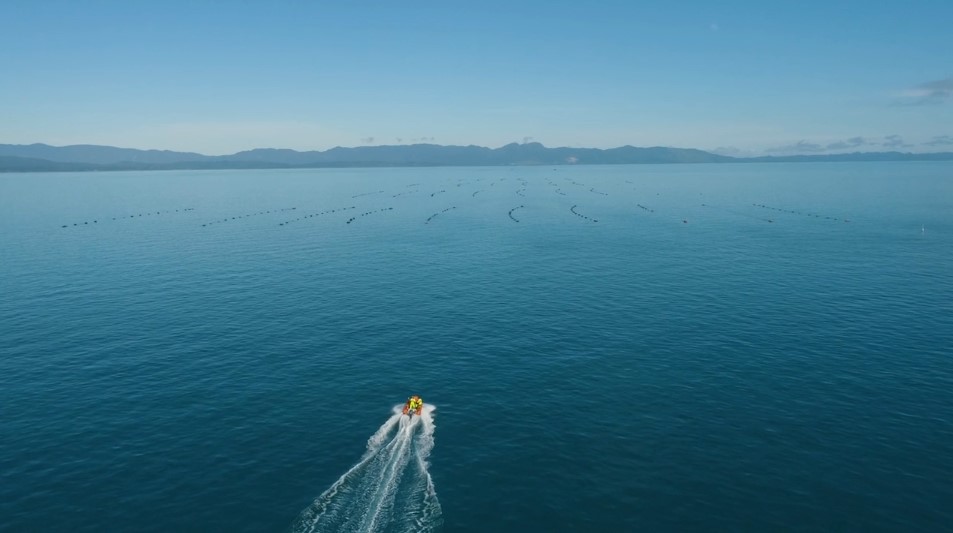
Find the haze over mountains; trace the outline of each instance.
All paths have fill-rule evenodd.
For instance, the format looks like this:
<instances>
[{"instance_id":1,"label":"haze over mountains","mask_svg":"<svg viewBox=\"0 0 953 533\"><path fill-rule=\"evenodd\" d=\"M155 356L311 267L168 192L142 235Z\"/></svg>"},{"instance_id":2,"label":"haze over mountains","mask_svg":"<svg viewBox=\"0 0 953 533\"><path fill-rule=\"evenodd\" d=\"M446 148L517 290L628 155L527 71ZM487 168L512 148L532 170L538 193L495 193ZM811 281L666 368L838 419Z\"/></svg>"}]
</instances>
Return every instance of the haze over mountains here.
<instances>
[{"instance_id":1,"label":"haze over mountains","mask_svg":"<svg viewBox=\"0 0 953 533\"><path fill-rule=\"evenodd\" d=\"M29 171L144 170L189 169L293 168L398 166L491 166L516 165L615 164L722 163L731 162L885 161L916 160L953 160L953 152L926 153L864 152L844 154L780 156L738 158L715 154L695 149L660 147L643 148L630 146L607 149L558 147L553 149L534 143L513 143L494 149L477 146L447 146L428 144L352 147L337 147L324 151L298 151L287 149L255 149L222 156L211 156L195 153L158 150L144 150L93 145L77 145L58 147L42 144L20 145L0 144L0 171L12 172Z\"/></svg>"}]
</instances>

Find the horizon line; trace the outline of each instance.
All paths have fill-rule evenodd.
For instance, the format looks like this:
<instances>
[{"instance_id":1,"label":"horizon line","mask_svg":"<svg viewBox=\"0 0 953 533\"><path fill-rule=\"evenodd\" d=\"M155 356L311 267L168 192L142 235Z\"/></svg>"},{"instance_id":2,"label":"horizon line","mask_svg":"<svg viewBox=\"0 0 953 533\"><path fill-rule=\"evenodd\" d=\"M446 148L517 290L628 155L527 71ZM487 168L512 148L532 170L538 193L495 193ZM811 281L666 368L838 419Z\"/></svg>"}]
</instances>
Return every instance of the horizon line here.
<instances>
[{"instance_id":1,"label":"horizon line","mask_svg":"<svg viewBox=\"0 0 953 533\"><path fill-rule=\"evenodd\" d=\"M0 145L25 147L34 146L43 146L53 148L91 147L141 151L146 152L163 152L200 155L206 157L221 158L261 150L288 151L298 153L307 153L311 152L322 153L337 149L386 148L422 146L471 148L482 148L490 150L497 150L510 146L526 146L537 145L548 150L569 149L607 151L626 148L647 149L693 150L720 157L738 160L770 158L839 156L852 155L879 154L922 155L951 154L950 150L920 152L902 151L894 149L844 152L840 151L822 152L795 152L779 154L747 155L732 155L694 147L667 146L663 145L639 146L628 144L606 148L578 146L547 146L538 141L520 142L515 141L495 147L476 144L440 144L432 142L419 142L403 144L351 145L353 146L337 145L324 149L311 149L303 150L288 148L259 146L228 153L211 155L197 151L160 148L140 148L102 144L85 143L57 145L43 142L23 143L0 143Z\"/></svg>"}]
</instances>

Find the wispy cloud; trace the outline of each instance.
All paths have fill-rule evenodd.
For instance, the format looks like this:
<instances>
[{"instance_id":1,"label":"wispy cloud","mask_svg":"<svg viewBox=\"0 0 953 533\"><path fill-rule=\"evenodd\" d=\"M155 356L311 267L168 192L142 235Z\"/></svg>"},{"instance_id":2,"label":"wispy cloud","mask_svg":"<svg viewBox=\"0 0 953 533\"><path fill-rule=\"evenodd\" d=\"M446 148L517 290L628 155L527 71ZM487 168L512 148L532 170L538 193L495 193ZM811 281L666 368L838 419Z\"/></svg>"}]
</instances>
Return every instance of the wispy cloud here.
<instances>
[{"instance_id":1,"label":"wispy cloud","mask_svg":"<svg viewBox=\"0 0 953 533\"><path fill-rule=\"evenodd\" d=\"M895 103L901 105L937 105L949 102L953 102L953 77L944 79L927 82L907 89L900 92L899 99Z\"/></svg>"},{"instance_id":2,"label":"wispy cloud","mask_svg":"<svg viewBox=\"0 0 953 533\"><path fill-rule=\"evenodd\" d=\"M939 136L934 136L931 140L923 143L922 144L926 146L940 146L953 145L953 136L949 135L937 135Z\"/></svg>"},{"instance_id":3,"label":"wispy cloud","mask_svg":"<svg viewBox=\"0 0 953 533\"><path fill-rule=\"evenodd\" d=\"M906 142L901 135L894 134L878 138L874 138L857 136L824 144L802 140L795 143L766 149L764 152L785 155L857 151L875 149L891 149L910 148L915 145ZM922 145L940 145L953 144L953 136L944 135L935 137ZM727 152L730 148L719 148L717 153L731 154Z\"/></svg>"},{"instance_id":4,"label":"wispy cloud","mask_svg":"<svg viewBox=\"0 0 953 533\"><path fill-rule=\"evenodd\" d=\"M904 142L903 138L899 135L894 134L894 135L885 136L882 146L886 148L900 148L911 147L912 145Z\"/></svg>"},{"instance_id":5,"label":"wispy cloud","mask_svg":"<svg viewBox=\"0 0 953 533\"><path fill-rule=\"evenodd\" d=\"M142 124L121 132L121 140L111 137L93 138L92 143L147 149L155 148L186 151L199 151L207 155L218 155L231 154L241 150L272 147L305 150L323 149L337 145L340 139L349 134L321 124L294 120L254 121L201 121Z\"/></svg>"},{"instance_id":6,"label":"wispy cloud","mask_svg":"<svg viewBox=\"0 0 953 533\"><path fill-rule=\"evenodd\" d=\"M716 154L730 156L739 156L743 154L742 150L736 147L732 146L720 146L708 151Z\"/></svg>"},{"instance_id":7,"label":"wispy cloud","mask_svg":"<svg viewBox=\"0 0 953 533\"><path fill-rule=\"evenodd\" d=\"M722 155L732 157L737 157L741 158L746 157L758 157L764 155L763 151L757 150L744 149L734 146L720 146L715 148L706 150L717 155Z\"/></svg>"},{"instance_id":8,"label":"wispy cloud","mask_svg":"<svg viewBox=\"0 0 953 533\"><path fill-rule=\"evenodd\" d=\"M856 149L864 146L875 145L876 143L871 142L862 137L854 137L841 141L830 143L826 146L826 150L841 150Z\"/></svg>"},{"instance_id":9,"label":"wispy cloud","mask_svg":"<svg viewBox=\"0 0 953 533\"><path fill-rule=\"evenodd\" d=\"M766 149L765 152L770 153L782 153L787 154L806 153L817 153L826 151L826 148L822 145L801 140L793 144L770 148Z\"/></svg>"}]
</instances>

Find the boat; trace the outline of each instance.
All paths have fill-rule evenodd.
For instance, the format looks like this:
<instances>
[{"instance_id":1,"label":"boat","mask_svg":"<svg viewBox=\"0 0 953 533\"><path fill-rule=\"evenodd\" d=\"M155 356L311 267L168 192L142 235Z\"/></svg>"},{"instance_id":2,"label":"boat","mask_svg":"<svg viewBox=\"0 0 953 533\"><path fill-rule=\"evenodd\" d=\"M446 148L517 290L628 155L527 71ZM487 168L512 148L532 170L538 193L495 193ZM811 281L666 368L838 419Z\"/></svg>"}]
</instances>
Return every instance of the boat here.
<instances>
[{"instance_id":1,"label":"boat","mask_svg":"<svg viewBox=\"0 0 953 533\"><path fill-rule=\"evenodd\" d=\"M424 405L421 397L417 395L413 395L408 399L403 408L403 414L407 415L411 417L415 414L420 415L422 411Z\"/></svg>"}]
</instances>

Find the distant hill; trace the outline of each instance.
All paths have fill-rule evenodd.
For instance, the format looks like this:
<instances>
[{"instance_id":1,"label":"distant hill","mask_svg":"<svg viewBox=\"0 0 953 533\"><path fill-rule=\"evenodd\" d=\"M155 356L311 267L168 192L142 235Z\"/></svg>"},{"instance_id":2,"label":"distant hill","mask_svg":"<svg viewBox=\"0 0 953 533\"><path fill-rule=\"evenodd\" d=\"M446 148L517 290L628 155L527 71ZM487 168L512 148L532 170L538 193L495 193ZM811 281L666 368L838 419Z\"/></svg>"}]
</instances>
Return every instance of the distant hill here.
<instances>
[{"instance_id":1,"label":"distant hill","mask_svg":"<svg viewBox=\"0 0 953 533\"><path fill-rule=\"evenodd\" d=\"M147 164L161 164L210 160L215 158L195 153L152 150L143 150L94 145L76 145L57 147L44 144L18 145L8 145L0 144L0 156L11 156L41 159L58 162L101 164L111 164L123 162Z\"/></svg>"},{"instance_id":2,"label":"distant hill","mask_svg":"<svg viewBox=\"0 0 953 533\"><path fill-rule=\"evenodd\" d=\"M953 160L953 152L922 154L891 152L738 158L719 155L695 149L626 146L608 149L559 147L548 148L539 143L512 143L495 149L477 146L447 146L428 144L352 147L337 147L324 151L298 151L287 149L256 149L223 156L209 156L198 153L134 149L92 145L77 145L58 147L42 144L20 145L0 144L0 172L122 170L355 167L400 166L490 166L513 165L620 164L663 164L686 163L864 161Z\"/></svg>"},{"instance_id":3,"label":"distant hill","mask_svg":"<svg viewBox=\"0 0 953 533\"><path fill-rule=\"evenodd\" d=\"M896 161L946 161L953 160L953 152L917 153L907 153L892 151L890 152L860 152L841 154L811 155L770 156L747 158L742 161L748 162L831 162Z\"/></svg>"},{"instance_id":4,"label":"distant hill","mask_svg":"<svg viewBox=\"0 0 953 533\"><path fill-rule=\"evenodd\" d=\"M25 157L9 156L0 155L0 171L11 172L35 172L95 170L95 165L80 163L59 162L43 159Z\"/></svg>"},{"instance_id":5,"label":"distant hill","mask_svg":"<svg viewBox=\"0 0 953 533\"><path fill-rule=\"evenodd\" d=\"M461 166L595 164L644 163L722 162L733 159L693 149L663 148L638 148L629 146L606 150L587 148L547 148L540 143L512 144L495 149L477 146L445 146L430 144L360 147L347 148L338 147L322 152L318 151L298 152L292 150L258 149L220 157L230 161L282 162L286 164L303 166L337 164L373 163L377 165L410 166L420 165Z\"/></svg>"}]
</instances>

